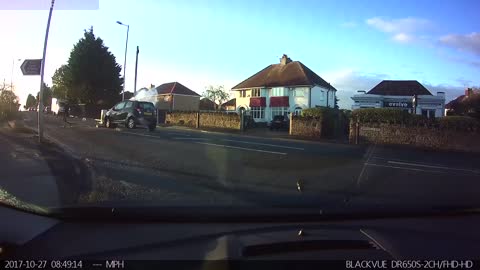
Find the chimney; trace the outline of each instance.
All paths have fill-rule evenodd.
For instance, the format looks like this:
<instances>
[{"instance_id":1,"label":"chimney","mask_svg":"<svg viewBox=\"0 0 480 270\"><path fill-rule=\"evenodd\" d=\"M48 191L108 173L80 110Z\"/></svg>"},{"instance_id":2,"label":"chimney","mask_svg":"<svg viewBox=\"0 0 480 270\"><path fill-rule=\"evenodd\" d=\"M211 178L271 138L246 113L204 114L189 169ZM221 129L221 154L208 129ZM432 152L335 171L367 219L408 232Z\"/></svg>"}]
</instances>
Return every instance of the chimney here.
<instances>
[{"instance_id":1,"label":"chimney","mask_svg":"<svg viewBox=\"0 0 480 270\"><path fill-rule=\"evenodd\" d=\"M281 65L285 65L293 61L285 54L284 53L281 59L280 58L280 63Z\"/></svg>"},{"instance_id":2,"label":"chimney","mask_svg":"<svg viewBox=\"0 0 480 270\"><path fill-rule=\"evenodd\" d=\"M156 85L152 84L150 85L150 89L155 88L155 86Z\"/></svg>"},{"instance_id":3,"label":"chimney","mask_svg":"<svg viewBox=\"0 0 480 270\"><path fill-rule=\"evenodd\" d=\"M441 97L445 97L445 92L437 92L437 96Z\"/></svg>"},{"instance_id":4,"label":"chimney","mask_svg":"<svg viewBox=\"0 0 480 270\"><path fill-rule=\"evenodd\" d=\"M362 90L358 90L357 92L361 94L366 94L366 91Z\"/></svg>"}]
</instances>

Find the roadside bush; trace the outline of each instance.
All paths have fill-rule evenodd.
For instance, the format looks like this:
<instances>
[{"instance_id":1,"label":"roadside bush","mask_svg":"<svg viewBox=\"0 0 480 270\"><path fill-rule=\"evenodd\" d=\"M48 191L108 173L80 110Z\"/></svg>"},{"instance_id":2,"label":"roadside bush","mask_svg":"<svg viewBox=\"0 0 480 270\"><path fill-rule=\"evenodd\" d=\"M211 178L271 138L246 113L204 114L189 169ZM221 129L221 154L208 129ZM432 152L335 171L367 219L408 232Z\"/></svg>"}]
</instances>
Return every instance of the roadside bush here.
<instances>
[{"instance_id":1,"label":"roadside bush","mask_svg":"<svg viewBox=\"0 0 480 270\"><path fill-rule=\"evenodd\" d=\"M362 109L354 110L352 114L352 119L355 123L357 120L361 123L376 123L399 124L410 126L420 126L443 129L445 130L466 131L480 131L480 121L474 118L466 116L449 116L438 118L427 118L421 115L414 115L402 110L386 108L366 108Z\"/></svg>"},{"instance_id":2,"label":"roadside bush","mask_svg":"<svg viewBox=\"0 0 480 270\"><path fill-rule=\"evenodd\" d=\"M337 111L339 110L325 107L321 107L319 108L311 108L303 109L302 112L302 116L305 117L321 118L334 117Z\"/></svg>"},{"instance_id":3,"label":"roadside bush","mask_svg":"<svg viewBox=\"0 0 480 270\"><path fill-rule=\"evenodd\" d=\"M480 122L476 119L471 117L465 116L445 116L447 117L440 118L437 120L439 128L444 129L460 131L480 131Z\"/></svg>"},{"instance_id":4,"label":"roadside bush","mask_svg":"<svg viewBox=\"0 0 480 270\"><path fill-rule=\"evenodd\" d=\"M406 111L396 109L388 108L364 108L362 109L357 109L352 112L352 121L358 121L364 123L370 123L374 122L379 123L405 123L411 121L411 114Z\"/></svg>"}]
</instances>

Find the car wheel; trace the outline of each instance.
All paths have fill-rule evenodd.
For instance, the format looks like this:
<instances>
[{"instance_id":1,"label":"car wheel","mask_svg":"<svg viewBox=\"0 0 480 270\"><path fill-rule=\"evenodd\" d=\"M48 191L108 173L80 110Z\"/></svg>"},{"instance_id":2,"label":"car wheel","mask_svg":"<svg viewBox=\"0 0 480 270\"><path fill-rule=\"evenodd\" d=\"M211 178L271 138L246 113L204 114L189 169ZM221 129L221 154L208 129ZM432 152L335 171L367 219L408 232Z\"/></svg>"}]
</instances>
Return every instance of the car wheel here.
<instances>
[{"instance_id":1,"label":"car wheel","mask_svg":"<svg viewBox=\"0 0 480 270\"><path fill-rule=\"evenodd\" d=\"M135 122L134 117L133 119L132 117L128 119L127 122L127 128L131 129L135 128L136 124L135 126Z\"/></svg>"}]
</instances>

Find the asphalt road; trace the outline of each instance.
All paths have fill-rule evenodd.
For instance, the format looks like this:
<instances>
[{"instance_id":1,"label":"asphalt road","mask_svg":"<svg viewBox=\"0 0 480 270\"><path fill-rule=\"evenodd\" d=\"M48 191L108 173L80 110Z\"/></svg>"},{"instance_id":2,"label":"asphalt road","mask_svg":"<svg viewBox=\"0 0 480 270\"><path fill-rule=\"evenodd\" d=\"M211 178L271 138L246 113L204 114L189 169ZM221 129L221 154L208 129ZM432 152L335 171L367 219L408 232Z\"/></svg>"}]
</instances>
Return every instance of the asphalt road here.
<instances>
[{"instance_id":1,"label":"asphalt road","mask_svg":"<svg viewBox=\"0 0 480 270\"><path fill-rule=\"evenodd\" d=\"M114 200L127 200L145 203L183 205L192 204L286 206L308 205L312 207L337 206L347 207L352 204L366 202L379 205L438 206L479 205L480 171L480 155L476 154L430 151L406 147L363 146L244 136L240 134L224 134L160 127L153 133L141 128L131 130L121 127L116 129L96 128L93 120L69 119L71 124L65 127L60 117L45 116L45 135L72 155L84 161L95 171L94 184L97 191L82 198L83 203ZM36 127L36 113L25 112L23 118L27 126ZM298 179L302 183L302 192L297 189ZM108 189L113 189L122 194L114 194ZM128 193L128 189L137 191Z\"/></svg>"}]
</instances>

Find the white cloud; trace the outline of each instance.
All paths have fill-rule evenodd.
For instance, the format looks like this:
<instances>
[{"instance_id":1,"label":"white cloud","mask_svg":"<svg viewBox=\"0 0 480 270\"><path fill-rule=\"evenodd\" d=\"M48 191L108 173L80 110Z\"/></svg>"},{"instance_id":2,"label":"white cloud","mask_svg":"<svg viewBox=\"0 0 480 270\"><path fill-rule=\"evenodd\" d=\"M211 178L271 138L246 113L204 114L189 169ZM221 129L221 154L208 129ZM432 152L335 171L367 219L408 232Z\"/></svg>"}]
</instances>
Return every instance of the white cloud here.
<instances>
[{"instance_id":1,"label":"white cloud","mask_svg":"<svg viewBox=\"0 0 480 270\"><path fill-rule=\"evenodd\" d=\"M439 40L440 43L446 46L457 49L461 51L466 51L480 56L480 33L473 32L473 33L462 35L457 34L453 34L442 36Z\"/></svg>"},{"instance_id":2,"label":"white cloud","mask_svg":"<svg viewBox=\"0 0 480 270\"><path fill-rule=\"evenodd\" d=\"M364 73L356 71L352 69L346 69L322 74L322 77L333 85L337 90L337 96L339 99L339 107L343 109L350 109L353 104L353 100L350 98L359 90L363 90L368 91L383 80L388 79L389 75L385 74L376 74Z\"/></svg>"},{"instance_id":3,"label":"white cloud","mask_svg":"<svg viewBox=\"0 0 480 270\"><path fill-rule=\"evenodd\" d=\"M407 34L403 33L400 33L396 34L392 37L394 41L396 41L400 43L407 43L412 41L413 39L413 37Z\"/></svg>"},{"instance_id":4,"label":"white cloud","mask_svg":"<svg viewBox=\"0 0 480 270\"><path fill-rule=\"evenodd\" d=\"M431 28L432 24L429 20L420 18L416 18L410 17L398 19L387 19L379 17L375 17L366 20L366 24L380 31L391 34L392 39L397 42L404 43L408 43L414 41L416 38L414 34Z\"/></svg>"}]
</instances>

